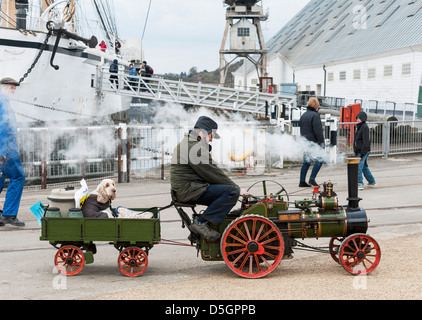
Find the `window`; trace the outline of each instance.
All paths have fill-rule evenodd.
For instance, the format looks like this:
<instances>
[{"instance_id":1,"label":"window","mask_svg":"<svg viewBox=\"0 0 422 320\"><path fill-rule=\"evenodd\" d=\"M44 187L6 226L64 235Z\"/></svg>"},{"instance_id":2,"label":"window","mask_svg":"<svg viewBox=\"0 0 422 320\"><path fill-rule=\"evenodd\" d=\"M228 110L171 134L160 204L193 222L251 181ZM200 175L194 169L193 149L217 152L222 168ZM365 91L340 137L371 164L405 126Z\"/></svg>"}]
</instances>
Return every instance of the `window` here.
<instances>
[{"instance_id":1,"label":"window","mask_svg":"<svg viewBox=\"0 0 422 320\"><path fill-rule=\"evenodd\" d=\"M375 80L376 78L376 68L369 68L368 71L368 80Z\"/></svg>"},{"instance_id":2,"label":"window","mask_svg":"<svg viewBox=\"0 0 422 320\"><path fill-rule=\"evenodd\" d=\"M402 76L410 76L412 71L412 67L411 63L403 63L402 66Z\"/></svg>"},{"instance_id":3,"label":"window","mask_svg":"<svg viewBox=\"0 0 422 320\"><path fill-rule=\"evenodd\" d=\"M339 74L339 80L342 81L346 81L346 71L341 71Z\"/></svg>"},{"instance_id":4,"label":"window","mask_svg":"<svg viewBox=\"0 0 422 320\"><path fill-rule=\"evenodd\" d=\"M384 66L384 77L387 78L392 77L393 73L393 66L391 65L388 65Z\"/></svg>"},{"instance_id":5,"label":"window","mask_svg":"<svg viewBox=\"0 0 422 320\"><path fill-rule=\"evenodd\" d=\"M334 82L334 72L330 72L327 74L327 78L328 82Z\"/></svg>"},{"instance_id":6,"label":"window","mask_svg":"<svg viewBox=\"0 0 422 320\"><path fill-rule=\"evenodd\" d=\"M357 69L353 70L353 80L357 81L360 80L361 80L361 71L360 69Z\"/></svg>"},{"instance_id":7,"label":"window","mask_svg":"<svg viewBox=\"0 0 422 320\"><path fill-rule=\"evenodd\" d=\"M238 30L238 37L249 37L250 35L250 28L239 27Z\"/></svg>"}]
</instances>

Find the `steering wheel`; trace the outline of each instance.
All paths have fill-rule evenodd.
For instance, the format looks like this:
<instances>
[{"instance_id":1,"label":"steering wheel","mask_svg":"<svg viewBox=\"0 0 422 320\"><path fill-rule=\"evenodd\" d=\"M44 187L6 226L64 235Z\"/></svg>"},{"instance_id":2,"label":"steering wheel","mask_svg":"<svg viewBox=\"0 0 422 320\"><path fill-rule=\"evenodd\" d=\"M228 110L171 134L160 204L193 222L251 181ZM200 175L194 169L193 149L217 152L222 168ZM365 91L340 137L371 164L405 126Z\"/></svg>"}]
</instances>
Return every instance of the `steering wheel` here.
<instances>
[{"instance_id":1,"label":"steering wheel","mask_svg":"<svg viewBox=\"0 0 422 320\"><path fill-rule=\"evenodd\" d=\"M259 201L263 200L267 198L272 194L273 198L277 198L277 196L282 196L284 200L284 201L289 202L289 196L286 190L281 184L276 181L272 180L263 180L255 183L250 186L247 190L248 194L249 192L249 197ZM273 189L277 188L278 192L268 192L268 187L272 189ZM259 188L261 187L262 189Z\"/></svg>"}]
</instances>

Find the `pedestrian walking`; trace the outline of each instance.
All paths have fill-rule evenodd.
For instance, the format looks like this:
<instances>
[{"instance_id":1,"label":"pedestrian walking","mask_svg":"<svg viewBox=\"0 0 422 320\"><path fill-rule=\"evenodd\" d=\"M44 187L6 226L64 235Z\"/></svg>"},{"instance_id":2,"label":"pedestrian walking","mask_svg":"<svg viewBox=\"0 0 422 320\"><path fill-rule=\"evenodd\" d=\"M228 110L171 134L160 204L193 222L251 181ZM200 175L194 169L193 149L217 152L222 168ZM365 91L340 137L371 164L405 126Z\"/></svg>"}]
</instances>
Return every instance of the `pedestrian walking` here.
<instances>
[{"instance_id":1,"label":"pedestrian walking","mask_svg":"<svg viewBox=\"0 0 422 320\"><path fill-rule=\"evenodd\" d=\"M364 184L363 177L365 177L368 183L368 186L375 186L376 182L369 168L368 163L368 159L371 150L370 145L370 131L368 126L366 122L367 120L367 114L364 112L359 112L356 119L358 123L356 127L356 132L354 136L354 142L353 144L354 148L354 152L356 156L361 158L359 163L358 190L364 190Z\"/></svg>"},{"instance_id":2,"label":"pedestrian walking","mask_svg":"<svg viewBox=\"0 0 422 320\"><path fill-rule=\"evenodd\" d=\"M321 120L318 112L320 104L316 97L311 97L307 104L307 111L302 116L299 123L301 136L318 145L322 148L325 145ZM318 184L315 180L323 164L323 160L308 150L306 150L304 154L303 163L300 173L300 180L299 187L305 187L318 186ZM310 175L309 184L306 181L306 176L313 160L314 166Z\"/></svg>"},{"instance_id":3,"label":"pedestrian walking","mask_svg":"<svg viewBox=\"0 0 422 320\"><path fill-rule=\"evenodd\" d=\"M8 77L0 80L0 169L0 193L4 190L5 182L7 177L9 180L4 204L0 213L0 226L4 226L5 224L9 224L20 227L25 226L25 223L17 218L25 180L25 175L19 152L17 145L17 127L15 115L10 105L9 98L15 92L16 87L20 85L16 80Z\"/></svg>"}]
</instances>

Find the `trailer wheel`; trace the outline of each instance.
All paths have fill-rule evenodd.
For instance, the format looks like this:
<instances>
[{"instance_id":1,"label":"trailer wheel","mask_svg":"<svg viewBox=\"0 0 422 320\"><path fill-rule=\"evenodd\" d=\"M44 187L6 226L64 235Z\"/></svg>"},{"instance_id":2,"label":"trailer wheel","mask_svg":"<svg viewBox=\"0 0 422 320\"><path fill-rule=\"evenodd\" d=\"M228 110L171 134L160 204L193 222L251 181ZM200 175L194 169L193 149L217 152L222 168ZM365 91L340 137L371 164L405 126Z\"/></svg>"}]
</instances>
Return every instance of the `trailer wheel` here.
<instances>
[{"instance_id":1,"label":"trailer wheel","mask_svg":"<svg viewBox=\"0 0 422 320\"><path fill-rule=\"evenodd\" d=\"M278 265L282 259L284 251L284 242L280 231L276 225L265 217L254 215L246 215L238 218L231 223L226 229L223 234L220 245L221 252L226 263L232 271L241 276L247 278L260 278L265 276L272 272Z\"/></svg>"},{"instance_id":2,"label":"trailer wheel","mask_svg":"<svg viewBox=\"0 0 422 320\"><path fill-rule=\"evenodd\" d=\"M67 245L60 248L57 252L55 256L55 265L59 272L63 274L68 276L72 276L77 274L82 271L85 263L85 258L82 252L78 247L71 245Z\"/></svg>"},{"instance_id":3,"label":"trailer wheel","mask_svg":"<svg viewBox=\"0 0 422 320\"><path fill-rule=\"evenodd\" d=\"M136 277L142 274L146 269L148 264L148 260L147 255L143 250L138 247L128 247L119 254L118 261L118 265L121 272L125 275L129 277Z\"/></svg>"},{"instance_id":4,"label":"trailer wheel","mask_svg":"<svg viewBox=\"0 0 422 320\"><path fill-rule=\"evenodd\" d=\"M345 239L342 244L339 251L339 260L345 270L354 275L366 275L373 271L379 264L381 257L381 251L377 242L371 236L364 234L353 234Z\"/></svg>"},{"instance_id":5,"label":"trailer wheel","mask_svg":"<svg viewBox=\"0 0 422 320\"><path fill-rule=\"evenodd\" d=\"M330 239L329 248L330 254L332 258L336 263L340 264L339 257L339 250L343 240L344 240L343 238L333 237Z\"/></svg>"}]
</instances>

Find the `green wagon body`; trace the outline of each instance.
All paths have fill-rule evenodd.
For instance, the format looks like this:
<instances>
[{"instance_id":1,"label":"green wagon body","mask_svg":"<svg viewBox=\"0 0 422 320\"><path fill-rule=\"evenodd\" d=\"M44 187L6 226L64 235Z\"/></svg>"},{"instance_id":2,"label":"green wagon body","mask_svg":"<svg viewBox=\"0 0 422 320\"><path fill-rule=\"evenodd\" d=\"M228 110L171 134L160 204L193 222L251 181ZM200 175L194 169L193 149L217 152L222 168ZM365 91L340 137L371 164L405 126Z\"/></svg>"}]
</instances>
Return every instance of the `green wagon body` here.
<instances>
[{"instance_id":1,"label":"green wagon body","mask_svg":"<svg viewBox=\"0 0 422 320\"><path fill-rule=\"evenodd\" d=\"M160 216L157 208L147 210L155 215L150 219L93 218L81 218L43 217L42 220L40 241L48 241L52 245L58 249L55 258L55 265L61 273L68 275L74 275L79 273L83 268L85 264L89 264L94 262L94 256L96 249L94 242L100 241L112 243L115 248L119 250L118 264L122 273L130 277L138 276L144 272L148 264L147 254L153 245L161 240ZM144 211L147 209L131 209L137 211Z\"/></svg>"},{"instance_id":2,"label":"green wagon body","mask_svg":"<svg viewBox=\"0 0 422 320\"><path fill-rule=\"evenodd\" d=\"M88 244L97 241L104 241L113 242L115 246L123 246L134 245L142 247L152 247L154 243L161 240L161 234L159 213L155 209L150 211L154 213L155 217L151 219L137 219L103 218L57 218L45 217L42 219L41 234L40 240L49 241L52 245L69 243L78 244ZM145 210L143 209L132 209L139 211Z\"/></svg>"}]
</instances>

